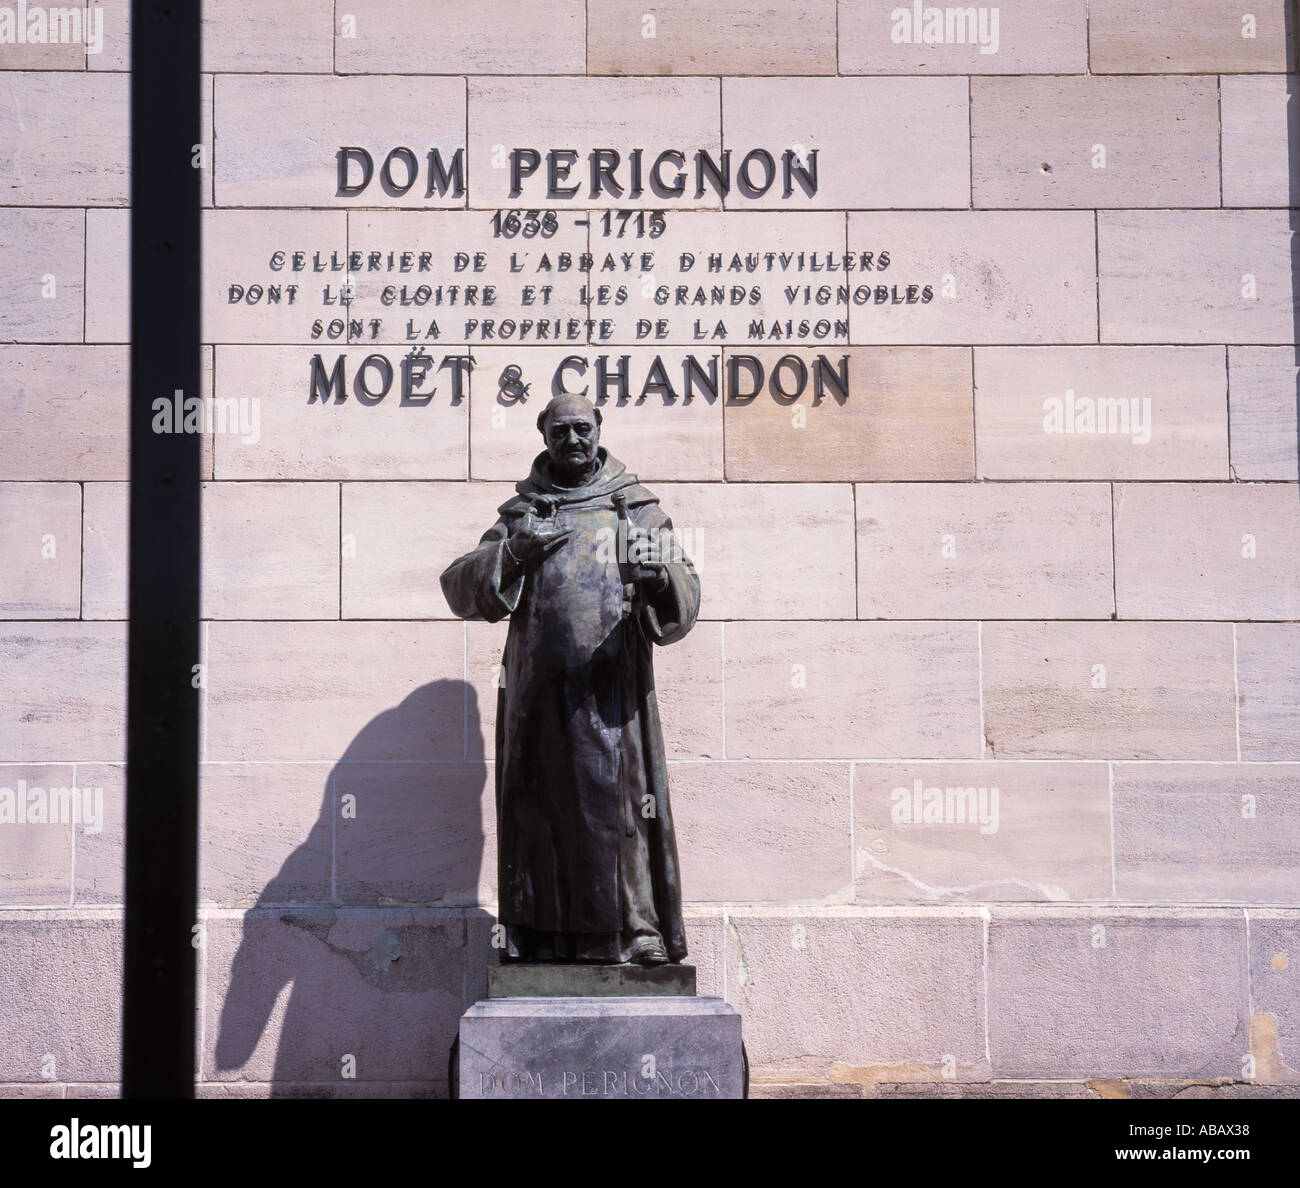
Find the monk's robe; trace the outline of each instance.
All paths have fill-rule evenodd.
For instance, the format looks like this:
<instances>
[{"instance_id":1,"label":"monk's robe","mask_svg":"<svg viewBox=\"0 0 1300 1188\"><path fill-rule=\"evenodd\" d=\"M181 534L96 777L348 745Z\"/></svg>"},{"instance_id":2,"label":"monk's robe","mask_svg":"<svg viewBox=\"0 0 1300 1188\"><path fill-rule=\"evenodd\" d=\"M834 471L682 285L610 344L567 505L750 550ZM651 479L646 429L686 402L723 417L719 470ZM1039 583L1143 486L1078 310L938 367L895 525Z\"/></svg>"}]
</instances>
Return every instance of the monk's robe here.
<instances>
[{"instance_id":1,"label":"monk's robe","mask_svg":"<svg viewBox=\"0 0 1300 1188\"><path fill-rule=\"evenodd\" d=\"M674 962L686 955L678 858L669 799L665 754L654 684L652 646L670 643L687 634L699 613L700 586L694 567L681 551L657 498L601 447L598 471L588 484L569 489L555 483L544 452L474 550L451 563L440 579L453 613L468 620L509 621L497 707L495 788L497 812L499 921L506 926L502 960L627 961L646 943L660 942ZM620 540L618 494L628 518L665 545L667 586L661 593L627 580L629 560ZM522 571L505 558L505 542L538 500L572 536L528 553Z\"/></svg>"}]
</instances>

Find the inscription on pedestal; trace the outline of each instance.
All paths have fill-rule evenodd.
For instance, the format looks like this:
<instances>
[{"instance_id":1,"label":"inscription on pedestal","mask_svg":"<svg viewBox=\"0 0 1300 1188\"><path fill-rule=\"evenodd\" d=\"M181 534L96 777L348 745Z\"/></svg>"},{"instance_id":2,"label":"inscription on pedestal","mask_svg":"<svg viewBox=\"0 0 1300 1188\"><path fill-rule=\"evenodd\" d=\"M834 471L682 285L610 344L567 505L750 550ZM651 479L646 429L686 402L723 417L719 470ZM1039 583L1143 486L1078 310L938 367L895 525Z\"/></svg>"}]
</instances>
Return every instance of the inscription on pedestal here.
<instances>
[{"instance_id":1,"label":"inscription on pedestal","mask_svg":"<svg viewBox=\"0 0 1300 1188\"><path fill-rule=\"evenodd\" d=\"M566 1070L550 1073L540 1070L479 1072L478 1093L461 1093L466 1097L650 1097L721 1098L726 1096L716 1076L709 1069L649 1070L644 1066L634 1069ZM547 1084L548 1075L557 1078L554 1086Z\"/></svg>"},{"instance_id":2,"label":"inscription on pedestal","mask_svg":"<svg viewBox=\"0 0 1300 1188\"><path fill-rule=\"evenodd\" d=\"M496 998L477 1002L460 1020L459 1093L462 1098L648 1099L652 1098L739 1099L744 1093L740 1015L722 999L685 995L647 996Z\"/></svg>"}]
</instances>

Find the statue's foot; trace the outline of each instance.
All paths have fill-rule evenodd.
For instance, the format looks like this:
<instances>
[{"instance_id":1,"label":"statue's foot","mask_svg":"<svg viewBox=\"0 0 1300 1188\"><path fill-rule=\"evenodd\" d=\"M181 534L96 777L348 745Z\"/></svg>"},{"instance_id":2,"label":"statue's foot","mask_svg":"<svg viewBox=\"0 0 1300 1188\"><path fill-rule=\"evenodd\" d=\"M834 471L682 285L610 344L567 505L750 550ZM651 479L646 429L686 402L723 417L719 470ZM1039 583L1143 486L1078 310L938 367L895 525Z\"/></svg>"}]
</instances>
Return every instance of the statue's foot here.
<instances>
[{"instance_id":1,"label":"statue's foot","mask_svg":"<svg viewBox=\"0 0 1300 1188\"><path fill-rule=\"evenodd\" d=\"M639 947L629 956L629 962L641 965L660 965L668 963L669 959L666 949L659 943L652 942Z\"/></svg>"}]
</instances>

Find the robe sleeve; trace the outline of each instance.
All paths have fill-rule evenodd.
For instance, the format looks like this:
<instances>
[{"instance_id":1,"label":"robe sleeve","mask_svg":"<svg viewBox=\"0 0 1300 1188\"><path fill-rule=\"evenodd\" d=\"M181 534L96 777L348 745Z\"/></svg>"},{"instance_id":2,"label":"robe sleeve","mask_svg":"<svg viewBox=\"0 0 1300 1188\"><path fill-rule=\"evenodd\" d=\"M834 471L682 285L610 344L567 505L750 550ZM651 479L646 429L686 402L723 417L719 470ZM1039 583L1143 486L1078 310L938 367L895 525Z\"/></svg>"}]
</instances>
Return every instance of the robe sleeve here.
<instances>
[{"instance_id":1,"label":"robe sleeve","mask_svg":"<svg viewBox=\"0 0 1300 1188\"><path fill-rule=\"evenodd\" d=\"M673 533L671 520L654 504L638 509L637 524L658 538L662 550L669 558L665 566L668 577L668 586L664 591L647 597L642 603L640 610L641 621L647 635L654 644L663 645L674 642L688 633L696 621L700 604L700 582L695 568Z\"/></svg>"},{"instance_id":2,"label":"robe sleeve","mask_svg":"<svg viewBox=\"0 0 1300 1188\"><path fill-rule=\"evenodd\" d=\"M510 531L505 519L500 519L482 537L477 547L454 561L442 574L440 580L441 588L453 613L466 620L496 622L506 617L516 609L522 592L525 572L523 568L509 565L504 556L504 546ZM507 585L503 580L503 565L511 575Z\"/></svg>"}]
</instances>

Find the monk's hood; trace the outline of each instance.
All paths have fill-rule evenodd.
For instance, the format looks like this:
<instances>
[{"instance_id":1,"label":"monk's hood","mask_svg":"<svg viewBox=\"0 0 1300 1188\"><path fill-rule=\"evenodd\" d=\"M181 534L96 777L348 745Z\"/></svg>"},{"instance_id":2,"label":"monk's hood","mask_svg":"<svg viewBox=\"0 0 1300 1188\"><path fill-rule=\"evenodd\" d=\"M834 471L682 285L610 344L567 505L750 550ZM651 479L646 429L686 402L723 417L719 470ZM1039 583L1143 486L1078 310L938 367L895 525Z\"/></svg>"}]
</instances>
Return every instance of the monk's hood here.
<instances>
[{"instance_id":1,"label":"monk's hood","mask_svg":"<svg viewBox=\"0 0 1300 1188\"><path fill-rule=\"evenodd\" d=\"M503 504L499 510L504 513L522 511L522 505L543 496L553 500L558 506L601 501L612 505L611 496L616 492L623 492L630 506L659 502L657 498L639 484L636 475L629 473L622 462L608 453L604 447L598 447L597 455L601 462L601 467L590 482L576 489L558 486L551 475L549 452L543 451L533 461L529 477L515 485L519 495Z\"/></svg>"}]
</instances>

